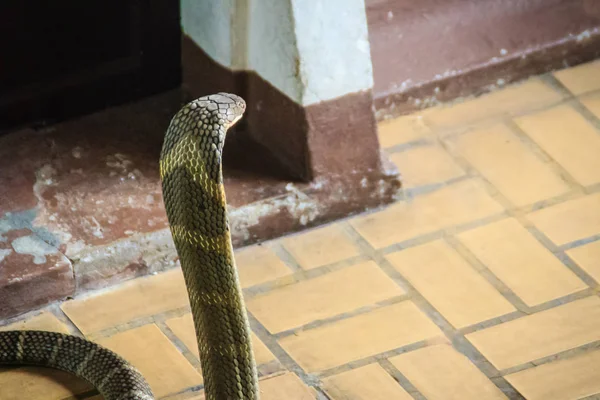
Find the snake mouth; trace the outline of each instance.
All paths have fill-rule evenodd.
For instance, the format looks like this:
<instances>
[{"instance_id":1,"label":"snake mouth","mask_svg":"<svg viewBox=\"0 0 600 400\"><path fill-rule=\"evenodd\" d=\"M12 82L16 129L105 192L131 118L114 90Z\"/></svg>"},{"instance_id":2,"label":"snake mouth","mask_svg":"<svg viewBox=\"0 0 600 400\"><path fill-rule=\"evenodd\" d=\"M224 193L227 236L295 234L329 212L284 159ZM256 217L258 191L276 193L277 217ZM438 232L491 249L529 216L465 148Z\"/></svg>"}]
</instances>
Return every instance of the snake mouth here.
<instances>
[{"instance_id":1,"label":"snake mouth","mask_svg":"<svg viewBox=\"0 0 600 400\"><path fill-rule=\"evenodd\" d=\"M234 121L230 122L229 127L231 127L235 125L242 117L241 113L240 115L236 116L233 120Z\"/></svg>"}]
</instances>

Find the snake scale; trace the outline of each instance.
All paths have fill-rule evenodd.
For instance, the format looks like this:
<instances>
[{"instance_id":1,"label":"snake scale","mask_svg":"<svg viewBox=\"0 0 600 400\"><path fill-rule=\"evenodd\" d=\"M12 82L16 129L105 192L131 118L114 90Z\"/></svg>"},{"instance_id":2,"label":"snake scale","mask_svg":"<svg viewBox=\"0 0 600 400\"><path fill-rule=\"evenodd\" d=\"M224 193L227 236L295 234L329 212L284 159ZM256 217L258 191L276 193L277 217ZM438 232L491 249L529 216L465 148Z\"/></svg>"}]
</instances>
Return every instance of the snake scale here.
<instances>
[{"instance_id":1,"label":"snake scale","mask_svg":"<svg viewBox=\"0 0 600 400\"><path fill-rule=\"evenodd\" d=\"M166 134L160 158L160 170L165 207L173 238L183 271L193 316L207 400L234 400L259 399L257 372L253 354L248 321L234 258L226 209L226 200L222 175L222 153L227 130L242 117L246 106L243 99L233 94L220 93L199 98L184 106L172 119ZM139 372L118 355L94 343L75 336L43 331L0 331L0 364L44 366L68 371L89 382L108 400L147 400L154 399L151 389Z\"/></svg>"}]
</instances>

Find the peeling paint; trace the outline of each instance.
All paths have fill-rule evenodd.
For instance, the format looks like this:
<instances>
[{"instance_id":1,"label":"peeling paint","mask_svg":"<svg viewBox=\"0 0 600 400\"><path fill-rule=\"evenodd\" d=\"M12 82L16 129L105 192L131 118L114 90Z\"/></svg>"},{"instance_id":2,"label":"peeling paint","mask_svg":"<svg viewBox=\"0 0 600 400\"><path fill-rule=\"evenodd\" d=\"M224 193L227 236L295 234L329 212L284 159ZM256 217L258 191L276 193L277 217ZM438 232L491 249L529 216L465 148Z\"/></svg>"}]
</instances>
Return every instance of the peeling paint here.
<instances>
[{"instance_id":1,"label":"peeling paint","mask_svg":"<svg viewBox=\"0 0 600 400\"><path fill-rule=\"evenodd\" d=\"M576 40L580 42L591 37L591 33L593 33L589 30L585 30L576 36Z\"/></svg>"},{"instance_id":2,"label":"peeling paint","mask_svg":"<svg viewBox=\"0 0 600 400\"><path fill-rule=\"evenodd\" d=\"M312 183L311 181L310 187L318 190L323 188L326 183L327 185L328 180L322 177L317 177Z\"/></svg>"},{"instance_id":3,"label":"peeling paint","mask_svg":"<svg viewBox=\"0 0 600 400\"><path fill-rule=\"evenodd\" d=\"M34 257L33 262L38 265L46 263L46 256L49 255L58 253L58 249L48 244L34 236L33 235L20 237L12 241L11 245L15 251L20 254L30 255Z\"/></svg>"},{"instance_id":4,"label":"peeling paint","mask_svg":"<svg viewBox=\"0 0 600 400\"><path fill-rule=\"evenodd\" d=\"M305 194L294 188L291 183L285 188L289 190L295 189L292 194L247 205L242 208L229 210L229 218L231 226L232 235L239 237L244 241L250 239L250 228L259 224L262 218L268 216L278 213L287 212L299 221L301 225L306 225L316 219L322 212L317 201L312 200Z\"/></svg>"},{"instance_id":5,"label":"peeling paint","mask_svg":"<svg viewBox=\"0 0 600 400\"><path fill-rule=\"evenodd\" d=\"M92 234L96 237L100 238L104 238L103 230L101 226L95 217L92 216L91 219L94 225L92 227Z\"/></svg>"},{"instance_id":6,"label":"peeling paint","mask_svg":"<svg viewBox=\"0 0 600 400\"><path fill-rule=\"evenodd\" d=\"M33 223L36 217L36 210L34 209L11 213L9 212L5 214L3 218L0 218L0 242L6 242L7 238L2 235L12 230L27 229L34 233L38 238L52 246L58 248L60 242L58 238L45 227L41 226L37 226Z\"/></svg>"},{"instance_id":7,"label":"peeling paint","mask_svg":"<svg viewBox=\"0 0 600 400\"><path fill-rule=\"evenodd\" d=\"M0 242L6 242L7 238L2 235L5 233L6 233L11 230L11 227L8 221L6 220L0 219ZM8 212L7 215L8 217Z\"/></svg>"},{"instance_id":8,"label":"peeling paint","mask_svg":"<svg viewBox=\"0 0 600 400\"><path fill-rule=\"evenodd\" d=\"M414 85L414 81L413 83L412 79L407 79L399 84L395 83L392 85L392 89L396 91L400 91L402 92L407 90L408 89L413 87Z\"/></svg>"},{"instance_id":9,"label":"peeling paint","mask_svg":"<svg viewBox=\"0 0 600 400\"><path fill-rule=\"evenodd\" d=\"M177 256L169 228L145 234L140 234L116 241L104 246L98 246L88 249L83 249L74 257L73 264L78 287L88 289L101 288L114 283L140 275L151 274L174 267L176 263ZM136 266L133 270L129 269L132 264Z\"/></svg>"},{"instance_id":10,"label":"peeling paint","mask_svg":"<svg viewBox=\"0 0 600 400\"><path fill-rule=\"evenodd\" d=\"M0 263L2 263L2 262L8 255L12 253L12 250L10 249L0 249Z\"/></svg>"}]
</instances>

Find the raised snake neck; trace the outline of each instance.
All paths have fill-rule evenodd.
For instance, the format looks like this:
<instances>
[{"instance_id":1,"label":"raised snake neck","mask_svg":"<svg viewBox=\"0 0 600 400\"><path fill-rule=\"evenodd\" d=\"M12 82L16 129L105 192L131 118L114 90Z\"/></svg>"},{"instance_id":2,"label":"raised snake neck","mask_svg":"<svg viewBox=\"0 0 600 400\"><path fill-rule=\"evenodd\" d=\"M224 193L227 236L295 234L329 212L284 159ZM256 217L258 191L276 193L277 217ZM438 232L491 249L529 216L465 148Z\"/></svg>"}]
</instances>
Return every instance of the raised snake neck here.
<instances>
[{"instance_id":1,"label":"raised snake neck","mask_svg":"<svg viewBox=\"0 0 600 400\"><path fill-rule=\"evenodd\" d=\"M200 98L184 106L173 118L167 131L160 158L160 170L165 206L172 234L180 260L190 301L197 339L204 383L206 400L234 400L259 399L257 372L252 349L249 326L234 258L226 209L226 201L222 175L222 153L226 131L240 119L245 109L245 101L234 94L221 93ZM116 354L94 343L78 337L51 332L33 331L0 331L0 364L44 366L68 371L89 382L108 400L154 400L151 389L138 371Z\"/></svg>"}]
</instances>

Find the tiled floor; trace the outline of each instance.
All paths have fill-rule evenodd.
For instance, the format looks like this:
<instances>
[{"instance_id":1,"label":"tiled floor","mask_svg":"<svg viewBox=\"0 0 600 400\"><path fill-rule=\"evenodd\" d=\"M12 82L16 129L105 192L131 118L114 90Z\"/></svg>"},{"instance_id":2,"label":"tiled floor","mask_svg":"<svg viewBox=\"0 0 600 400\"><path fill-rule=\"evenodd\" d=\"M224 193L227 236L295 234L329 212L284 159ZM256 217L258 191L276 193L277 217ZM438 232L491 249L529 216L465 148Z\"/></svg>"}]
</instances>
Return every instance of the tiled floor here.
<instances>
[{"instance_id":1,"label":"tiled floor","mask_svg":"<svg viewBox=\"0 0 600 400\"><path fill-rule=\"evenodd\" d=\"M600 88L600 61L541 77L476 99L381 123L381 144L404 175L403 199L389 208L236 252L252 325L264 399L404 400L501 399L555 400L600 398ZM119 352L142 371L160 399L201 399L202 381L187 299L180 270L173 270L48 308L10 326L59 330L85 336ZM0 399L35 399L95 398L92 388L59 372L22 368L0 371Z\"/></svg>"}]
</instances>

